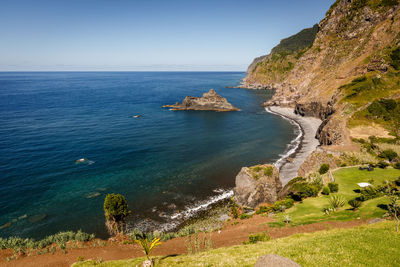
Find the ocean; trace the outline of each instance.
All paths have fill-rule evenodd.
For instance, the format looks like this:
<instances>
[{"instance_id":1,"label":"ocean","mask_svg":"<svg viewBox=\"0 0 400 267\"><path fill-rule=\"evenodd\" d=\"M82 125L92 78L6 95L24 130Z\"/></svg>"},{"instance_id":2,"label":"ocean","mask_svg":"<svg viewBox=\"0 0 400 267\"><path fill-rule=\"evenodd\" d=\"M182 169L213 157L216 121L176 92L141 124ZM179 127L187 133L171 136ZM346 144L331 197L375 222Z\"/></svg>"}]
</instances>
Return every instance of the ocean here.
<instances>
[{"instance_id":1,"label":"ocean","mask_svg":"<svg viewBox=\"0 0 400 267\"><path fill-rule=\"evenodd\" d=\"M103 200L107 193L119 193L125 196L132 212L128 219L129 227L137 227L143 230L161 229L170 230L185 218L219 199L229 197L235 181L235 176L242 167L263 163L274 163L289 149L288 145L298 134L289 121L265 111L261 104L272 96L272 91L225 88L239 83L246 73L240 72L0 72L0 237L16 236L39 238L61 231L81 229L101 237L108 237L104 222ZM182 111L171 111L160 106L182 101L185 96L200 96L211 88L242 110L238 112ZM76 159L86 158L85 162L77 164Z\"/></svg>"}]
</instances>

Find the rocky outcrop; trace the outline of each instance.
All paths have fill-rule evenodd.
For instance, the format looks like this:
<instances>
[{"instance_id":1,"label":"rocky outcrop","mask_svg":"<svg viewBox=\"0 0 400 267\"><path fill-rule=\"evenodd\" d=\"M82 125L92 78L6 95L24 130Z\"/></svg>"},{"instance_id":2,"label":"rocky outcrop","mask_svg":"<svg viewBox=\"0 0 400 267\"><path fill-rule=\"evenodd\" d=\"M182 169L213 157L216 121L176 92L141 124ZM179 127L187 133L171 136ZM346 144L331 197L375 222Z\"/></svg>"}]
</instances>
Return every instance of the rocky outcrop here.
<instances>
[{"instance_id":1,"label":"rocky outcrop","mask_svg":"<svg viewBox=\"0 0 400 267\"><path fill-rule=\"evenodd\" d=\"M257 261L254 267L301 267L300 265L293 261L287 258L277 255L271 254L267 254L269 255L260 256Z\"/></svg>"},{"instance_id":2,"label":"rocky outcrop","mask_svg":"<svg viewBox=\"0 0 400 267\"><path fill-rule=\"evenodd\" d=\"M340 166L341 162L341 161L339 157L320 148L317 148L312 154L308 156L304 162L303 162L298 171L298 176L305 177L310 173L318 171L318 170L322 164L328 164L330 167L330 169L334 169Z\"/></svg>"},{"instance_id":3,"label":"rocky outcrop","mask_svg":"<svg viewBox=\"0 0 400 267\"><path fill-rule=\"evenodd\" d=\"M204 93L202 97L197 97L187 96L181 103L177 102L176 104L172 105L164 105L163 107L173 108L170 110L206 110L223 112L228 111L239 111L240 109L234 106L228 102L226 98L224 98L219 95L212 89L208 93Z\"/></svg>"},{"instance_id":4,"label":"rocky outcrop","mask_svg":"<svg viewBox=\"0 0 400 267\"><path fill-rule=\"evenodd\" d=\"M263 203L273 203L278 200L279 191L283 188L279 176L279 172L273 165L267 164L249 167L243 167L237 176L236 176L234 192L236 202L241 205L250 207L255 208L258 204Z\"/></svg>"}]
</instances>

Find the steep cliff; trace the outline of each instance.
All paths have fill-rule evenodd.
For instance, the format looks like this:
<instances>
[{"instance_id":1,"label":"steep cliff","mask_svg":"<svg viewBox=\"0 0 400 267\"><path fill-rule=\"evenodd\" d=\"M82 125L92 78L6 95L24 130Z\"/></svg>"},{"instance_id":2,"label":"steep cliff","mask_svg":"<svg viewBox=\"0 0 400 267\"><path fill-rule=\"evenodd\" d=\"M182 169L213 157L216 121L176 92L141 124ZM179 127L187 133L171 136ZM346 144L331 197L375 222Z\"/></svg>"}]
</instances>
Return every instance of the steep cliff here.
<instances>
[{"instance_id":1,"label":"steep cliff","mask_svg":"<svg viewBox=\"0 0 400 267\"><path fill-rule=\"evenodd\" d=\"M309 33L316 32L315 38L306 38L300 33L290 38L282 40L281 44L272 50L270 55L258 59L257 63L250 66L247 76L244 80L244 84L260 83L269 88L277 89L275 95L264 105L280 105L293 107L298 114L315 116L320 118L324 121L316 134L322 145L348 144L355 128L368 125L373 117L368 112L368 107L375 101L386 98L400 98L400 49L400 6L397 0L337 0L328 11L325 18L316 26L307 30ZM286 42L298 38L312 43L308 45L299 46L282 53L279 48ZM389 133L390 123L386 123L375 116L375 123L380 124Z\"/></svg>"}]
</instances>

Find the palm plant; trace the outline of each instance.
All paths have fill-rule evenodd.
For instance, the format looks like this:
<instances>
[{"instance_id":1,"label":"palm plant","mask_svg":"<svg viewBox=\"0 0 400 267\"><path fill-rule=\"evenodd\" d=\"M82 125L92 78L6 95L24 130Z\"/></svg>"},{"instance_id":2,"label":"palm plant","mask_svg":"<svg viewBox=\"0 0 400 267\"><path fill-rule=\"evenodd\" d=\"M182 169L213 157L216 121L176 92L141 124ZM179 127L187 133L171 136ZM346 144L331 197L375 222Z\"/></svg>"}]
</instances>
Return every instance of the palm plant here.
<instances>
[{"instance_id":1,"label":"palm plant","mask_svg":"<svg viewBox=\"0 0 400 267\"><path fill-rule=\"evenodd\" d=\"M362 204L362 202L356 199L351 199L353 200L348 201L348 203L353 209L353 211L356 211Z\"/></svg>"},{"instance_id":2,"label":"palm plant","mask_svg":"<svg viewBox=\"0 0 400 267\"><path fill-rule=\"evenodd\" d=\"M150 256L152 249L162 244L162 242L160 242L160 238L156 237L154 238L150 241L145 234L139 233L140 234L136 234L136 240L135 238L134 242L142 246L144 252L148 261L150 261Z\"/></svg>"},{"instance_id":3,"label":"palm plant","mask_svg":"<svg viewBox=\"0 0 400 267\"><path fill-rule=\"evenodd\" d=\"M332 195L329 200L330 205L334 210L338 210L339 208L344 206L345 204L345 200L343 196L337 195Z\"/></svg>"}]
</instances>

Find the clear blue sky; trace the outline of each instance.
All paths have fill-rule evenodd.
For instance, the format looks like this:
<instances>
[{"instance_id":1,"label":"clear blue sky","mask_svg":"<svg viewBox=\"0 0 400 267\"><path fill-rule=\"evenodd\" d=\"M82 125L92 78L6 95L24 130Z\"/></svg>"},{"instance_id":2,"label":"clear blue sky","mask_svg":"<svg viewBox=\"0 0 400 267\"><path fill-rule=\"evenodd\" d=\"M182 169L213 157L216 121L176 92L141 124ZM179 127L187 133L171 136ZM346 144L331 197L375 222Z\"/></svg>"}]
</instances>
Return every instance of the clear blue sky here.
<instances>
[{"instance_id":1,"label":"clear blue sky","mask_svg":"<svg viewBox=\"0 0 400 267\"><path fill-rule=\"evenodd\" d=\"M334 0L266 0L262 1L252 0L231 1L219 0L128 0L124 1L112 0L1 0L0 9L0 71L19 70L244 70L254 57L268 53L280 40L320 21Z\"/></svg>"}]
</instances>

